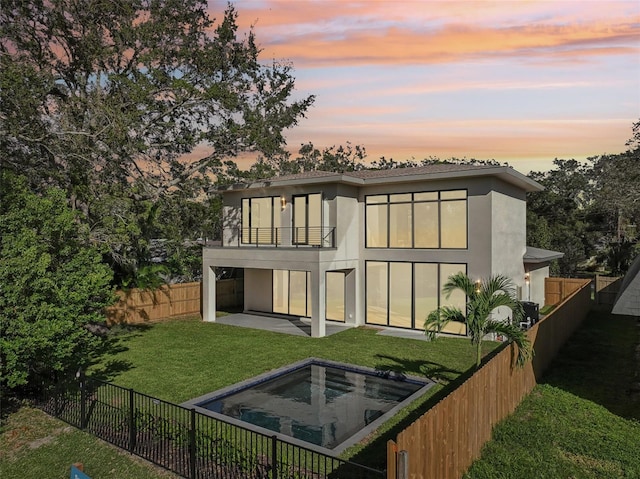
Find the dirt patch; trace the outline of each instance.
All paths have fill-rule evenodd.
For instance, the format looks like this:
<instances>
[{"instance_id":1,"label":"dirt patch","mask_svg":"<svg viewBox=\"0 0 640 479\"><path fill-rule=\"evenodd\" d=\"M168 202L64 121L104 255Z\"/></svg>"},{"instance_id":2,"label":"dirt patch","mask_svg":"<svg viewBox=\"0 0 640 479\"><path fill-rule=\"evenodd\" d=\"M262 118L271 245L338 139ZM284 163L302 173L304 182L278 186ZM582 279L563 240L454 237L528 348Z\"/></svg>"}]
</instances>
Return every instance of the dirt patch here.
<instances>
[{"instance_id":1,"label":"dirt patch","mask_svg":"<svg viewBox=\"0 0 640 479\"><path fill-rule=\"evenodd\" d=\"M26 447L33 450L48 444L52 443L59 435L63 433L67 433L73 431L73 429L70 425L66 427L60 428L53 431L53 434L33 441L26 444Z\"/></svg>"}]
</instances>

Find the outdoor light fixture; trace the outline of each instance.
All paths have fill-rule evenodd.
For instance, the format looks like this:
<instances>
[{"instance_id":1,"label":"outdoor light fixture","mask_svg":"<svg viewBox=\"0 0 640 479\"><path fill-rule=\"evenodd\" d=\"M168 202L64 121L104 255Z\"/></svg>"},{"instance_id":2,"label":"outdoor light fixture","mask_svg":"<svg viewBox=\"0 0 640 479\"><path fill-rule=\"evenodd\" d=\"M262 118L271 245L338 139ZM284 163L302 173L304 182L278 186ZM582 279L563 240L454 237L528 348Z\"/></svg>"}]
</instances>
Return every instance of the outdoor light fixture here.
<instances>
[{"instance_id":1,"label":"outdoor light fixture","mask_svg":"<svg viewBox=\"0 0 640 479\"><path fill-rule=\"evenodd\" d=\"M478 279L475 284L476 284L476 290L475 290L477 294L479 294L481 289L481 281L482 280Z\"/></svg>"},{"instance_id":2,"label":"outdoor light fixture","mask_svg":"<svg viewBox=\"0 0 640 479\"><path fill-rule=\"evenodd\" d=\"M529 273L525 273L525 283L528 284L529 284L530 280L530 276Z\"/></svg>"},{"instance_id":3,"label":"outdoor light fixture","mask_svg":"<svg viewBox=\"0 0 640 479\"><path fill-rule=\"evenodd\" d=\"M283 196L282 195L280 199L281 203L281 207L283 210L286 206L286 198Z\"/></svg>"}]
</instances>

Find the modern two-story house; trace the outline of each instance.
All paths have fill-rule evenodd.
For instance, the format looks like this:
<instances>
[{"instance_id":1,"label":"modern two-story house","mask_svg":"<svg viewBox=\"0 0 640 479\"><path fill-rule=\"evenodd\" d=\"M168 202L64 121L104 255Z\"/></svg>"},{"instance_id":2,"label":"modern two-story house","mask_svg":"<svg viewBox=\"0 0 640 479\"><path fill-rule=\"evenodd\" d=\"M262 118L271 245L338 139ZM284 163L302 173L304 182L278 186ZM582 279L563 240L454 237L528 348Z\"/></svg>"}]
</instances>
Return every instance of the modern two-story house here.
<instances>
[{"instance_id":1,"label":"modern two-story house","mask_svg":"<svg viewBox=\"0 0 640 479\"><path fill-rule=\"evenodd\" d=\"M337 321L356 326L363 325L420 330L428 313L445 304L463 306L465 298L460 293L444 298L440 288L450 275L461 272L478 279L501 273L513 279L523 300L543 303L544 277L548 275L548 262L562 254L526 247L526 193L541 190L541 185L509 167L438 164L424 167L339 173L315 171L230 187L223 191L223 228L221 245L203 248L203 320L215 322L216 300L216 268L244 268L244 308L245 312L278 314L310 319L313 337L325 336L327 321ZM466 334L464 324L450 324L444 332Z\"/></svg>"}]
</instances>

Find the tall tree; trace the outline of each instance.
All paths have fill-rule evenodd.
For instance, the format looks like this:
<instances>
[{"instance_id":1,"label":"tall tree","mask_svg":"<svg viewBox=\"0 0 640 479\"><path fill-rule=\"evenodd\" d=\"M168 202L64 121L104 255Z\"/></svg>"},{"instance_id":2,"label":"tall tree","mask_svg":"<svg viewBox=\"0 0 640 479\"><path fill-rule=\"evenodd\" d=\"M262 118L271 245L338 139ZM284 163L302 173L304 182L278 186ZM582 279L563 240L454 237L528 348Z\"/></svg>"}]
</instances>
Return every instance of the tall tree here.
<instances>
[{"instance_id":1,"label":"tall tree","mask_svg":"<svg viewBox=\"0 0 640 479\"><path fill-rule=\"evenodd\" d=\"M226 159L242 151L257 151L269 157L282 151L285 140L283 131L297 124L313 101L313 96L294 98L294 82L291 65L273 62L269 65L262 64L253 31L239 33L236 10L230 4L218 22L209 16L205 0L4 0L0 12L0 168L25 173L36 189L53 184L65 189L73 207L81 211L97 237L109 246L111 261L139 261L127 253L135 249L136 218L151 206L137 204L188 190L194 198L199 184L220 172ZM121 235L101 226L118 223Z\"/></svg>"},{"instance_id":2,"label":"tall tree","mask_svg":"<svg viewBox=\"0 0 640 479\"><path fill-rule=\"evenodd\" d=\"M590 187L588 174L589 166L574 160L554 160L555 169L545 172L533 172L529 176L543 185L545 190L528 194L528 222L527 241L530 246L553 249L564 253L564 257L554 267L554 273L572 276L577 272L579 264L591 256L593 239L593 233L589 230L587 217L590 212L590 204L589 195Z\"/></svg>"},{"instance_id":3,"label":"tall tree","mask_svg":"<svg viewBox=\"0 0 640 479\"><path fill-rule=\"evenodd\" d=\"M42 197L28 191L25 180L5 172L1 176L3 189L0 193L0 327L0 389L21 387L49 377L57 371L72 371L90 359L103 339L91 332L92 326L104 322L103 310L114 298L110 285L112 272L101 261L101 252L90 242L88 229L78 221L78 213L71 210L63 191L57 188L50 188Z\"/></svg>"},{"instance_id":4,"label":"tall tree","mask_svg":"<svg viewBox=\"0 0 640 479\"><path fill-rule=\"evenodd\" d=\"M591 196L594 211L598 213L600 220L599 228L602 235L600 242L600 259L604 261L612 274L625 274L634 257L640 252L638 245L640 234L638 230L640 223L640 120L633 125L633 136L627 143L629 149L622 153L591 158L592 166L589 178L593 186Z\"/></svg>"},{"instance_id":5,"label":"tall tree","mask_svg":"<svg viewBox=\"0 0 640 479\"><path fill-rule=\"evenodd\" d=\"M267 67L258 62L259 51L252 31L240 38L236 12L230 4L217 24L208 15L205 0L57 0L43 1L5 0L0 15L0 87L3 126L0 135L3 160L9 168L36 172L39 179L55 179L82 200L94 183L139 183L138 198L155 198L196 175L216 172L223 158L252 149L273 155L284 144L283 130L295 125L313 101L313 96L291 102L294 84L290 66L275 63Z\"/></svg>"}]
</instances>

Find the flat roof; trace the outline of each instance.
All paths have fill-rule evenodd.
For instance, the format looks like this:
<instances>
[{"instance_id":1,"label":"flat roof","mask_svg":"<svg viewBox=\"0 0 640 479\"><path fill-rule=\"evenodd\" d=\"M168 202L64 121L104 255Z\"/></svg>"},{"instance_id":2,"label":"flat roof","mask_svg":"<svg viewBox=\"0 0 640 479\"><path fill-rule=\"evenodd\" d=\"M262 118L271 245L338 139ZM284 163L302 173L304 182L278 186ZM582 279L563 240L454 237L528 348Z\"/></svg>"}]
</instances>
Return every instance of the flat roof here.
<instances>
[{"instance_id":1,"label":"flat roof","mask_svg":"<svg viewBox=\"0 0 640 479\"><path fill-rule=\"evenodd\" d=\"M383 184L405 183L490 176L496 177L527 192L541 191L543 186L509 166L454 164L436 164L418 167L385 169L381 170L363 170L341 173L322 171L310 171L297 174L276 177L249 183L232 185L220 191L224 192L247 189L334 183L350 184L356 186L363 186Z\"/></svg>"}]
</instances>

